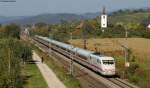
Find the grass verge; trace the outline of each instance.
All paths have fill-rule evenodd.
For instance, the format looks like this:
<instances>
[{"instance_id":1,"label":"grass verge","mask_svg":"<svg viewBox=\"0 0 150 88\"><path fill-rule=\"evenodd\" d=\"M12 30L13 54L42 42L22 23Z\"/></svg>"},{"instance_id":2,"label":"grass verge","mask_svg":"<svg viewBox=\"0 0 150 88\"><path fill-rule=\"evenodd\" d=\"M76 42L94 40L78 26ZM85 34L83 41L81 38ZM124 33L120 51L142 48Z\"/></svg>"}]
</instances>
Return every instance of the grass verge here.
<instances>
[{"instance_id":1,"label":"grass verge","mask_svg":"<svg viewBox=\"0 0 150 88\"><path fill-rule=\"evenodd\" d=\"M36 65L37 64L25 64L23 67L22 71L23 75L24 84L24 88L48 88L48 87L44 79L41 74L41 73Z\"/></svg>"},{"instance_id":2,"label":"grass verge","mask_svg":"<svg viewBox=\"0 0 150 88\"><path fill-rule=\"evenodd\" d=\"M67 71L63 68L64 67L57 64L56 65L56 61L55 61L50 57L44 53L40 50L36 48L34 48L35 50L39 55L44 57L44 60L47 65L53 70L58 78L65 84L67 88L81 88L80 85L79 81L74 77L71 76L67 74Z\"/></svg>"}]
</instances>

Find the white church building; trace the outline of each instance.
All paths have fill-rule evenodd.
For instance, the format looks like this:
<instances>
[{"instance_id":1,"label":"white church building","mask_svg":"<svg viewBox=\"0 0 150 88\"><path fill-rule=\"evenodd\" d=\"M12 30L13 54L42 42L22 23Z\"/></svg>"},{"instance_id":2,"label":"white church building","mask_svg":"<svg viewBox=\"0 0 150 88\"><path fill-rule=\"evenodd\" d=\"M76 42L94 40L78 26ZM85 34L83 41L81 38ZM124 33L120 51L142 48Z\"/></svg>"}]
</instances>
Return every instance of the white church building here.
<instances>
[{"instance_id":1,"label":"white church building","mask_svg":"<svg viewBox=\"0 0 150 88\"><path fill-rule=\"evenodd\" d=\"M101 28L107 28L107 24L108 26L107 21L107 16L106 11L104 6L101 16Z\"/></svg>"}]
</instances>

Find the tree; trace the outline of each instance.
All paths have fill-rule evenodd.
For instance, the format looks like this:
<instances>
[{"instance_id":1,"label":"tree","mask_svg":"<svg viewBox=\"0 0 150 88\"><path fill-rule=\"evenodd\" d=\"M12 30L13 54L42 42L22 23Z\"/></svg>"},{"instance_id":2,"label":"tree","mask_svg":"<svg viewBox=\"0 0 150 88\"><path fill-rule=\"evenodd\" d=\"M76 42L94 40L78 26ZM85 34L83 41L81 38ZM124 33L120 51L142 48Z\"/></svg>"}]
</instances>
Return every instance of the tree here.
<instances>
[{"instance_id":1,"label":"tree","mask_svg":"<svg viewBox=\"0 0 150 88\"><path fill-rule=\"evenodd\" d=\"M4 28L4 35L10 37L12 37L20 39L20 33L21 29L18 25L14 24L8 24L10 25L6 25Z\"/></svg>"},{"instance_id":2,"label":"tree","mask_svg":"<svg viewBox=\"0 0 150 88\"><path fill-rule=\"evenodd\" d=\"M37 23L34 25L38 28L44 27L48 25L47 24L43 22L38 22L40 23Z\"/></svg>"},{"instance_id":3,"label":"tree","mask_svg":"<svg viewBox=\"0 0 150 88\"><path fill-rule=\"evenodd\" d=\"M7 39L4 38L0 40L0 54L1 52L0 57L0 88L22 88L23 86L22 82L23 84L21 73L21 65L22 57L21 57L23 54L27 56L26 57L24 57L29 59L29 56L31 60L31 49L26 45L25 45L20 41L16 39L11 38L7 38ZM23 51L26 50L26 52Z\"/></svg>"}]
</instances>

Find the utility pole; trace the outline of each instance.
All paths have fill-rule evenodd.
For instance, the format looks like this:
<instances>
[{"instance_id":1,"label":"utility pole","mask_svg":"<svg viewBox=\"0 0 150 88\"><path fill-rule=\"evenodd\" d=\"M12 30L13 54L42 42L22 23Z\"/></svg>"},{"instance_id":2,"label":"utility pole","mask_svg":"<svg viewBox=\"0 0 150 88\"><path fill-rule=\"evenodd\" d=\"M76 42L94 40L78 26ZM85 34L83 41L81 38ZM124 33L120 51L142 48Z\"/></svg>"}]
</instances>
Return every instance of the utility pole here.
<instances>
[{"instance_id":1,"label":"utility pole","mask_svg":"<svg viewBox=\"0 0 150 88\"><path fill-rule=\"evenodd\" d=\"M70 65L70 75L74 76L73 75L74 67L73 65L74 61L73 62L74 55L73 57L70 51L70 60L71 58ZM72 41L72 33L70 33L70 38ZM73 47L72 48L73 50Z\"/></svg>"},{"instance_id":2,"label":"utility pole","mask_svg":"<svg viewBox=\"0 0 150 88\"><path fill-rule=\"evenodd\" d=\"M49 47L48 52L48 54L49 52L51 56L52 52L51 54L52 50L51 46L52 48L52 46L50 42L47 44L49 44L48 49ZM52 39L51 35L49 33L49 38L51 38Z\"/></svg>"},{"instance_id":3,"label":"utility pole","mask_svg":"<svg viewBox=\"0 0 150 88\"><path fill-rule=\"evenodd\" d=\"M128 31L126 26L125 29L125 37L127 41L128 35Z\"/></svg>"},{"instance_id":4,"label":"utility pole","mask_svg":"<svg viewBox=\"0 0 150 88\"><path fill-rule=\"evenodd\" d=\"M73 64L73 62L74 64L73 59L74 58L71 54L70 52L71 63L70 61L70 75L74 76L73 75L73 72L74 68Z\"/></svg>"},{"instance_id":5,"label":"utility pole","mask_svg":"<svg viewBox=\"0 0 150 88\"><path fill-rule=\"evenodd\" d=\"M87 41L87 34L86 36L87 32L86 31L87 27L85 26L87 26L84 22L83 20L82 23L83 24L82 27L83 32L82 30L83 41L83 45L84 49L87 49L87 45L86 47Z\"/></svg>"},{"instance_id":6,"label":"utility pole","mask_svg":"<svg viewBox=\"0 0 150 88\"><path fill-rule=\"evenodd\" d=\"M125 69L123 72L123 76L125 79L125 75L127 71L125 70L130 66L129 59L128 55L129 57L129 51L128 53L129 49L127 46L123 45L120 45L123 47L124 51L125 65L124 63Z\"/></svg>"},{"instance_id":7,"label":"utility pole","mask_svg":"<svg viewBox=\"0 0 150 88\"><path fill-rule=\"evenodd\" d=\"M128 58L129 54L129 51L128 53L129 49L127 46L123 45L120 45L124 48L124 52L125 62L125 67L129 67L129 61L128 63L129 56Z\"/></svg>"},{"instance_id":8,"label":"utility pole","mask_svg":"<svg viewBox=\"0 0 150 88\"><path fill-rule=\"evenodd\" d=\"M129 67L129 61L128 63L129 56L128 58L129 54L128 56L129 52L128 53L129 49L127 46L127 42L128 34L127 27L125 25L125 40L126 44L125 42L126 46L123 46L125 51L125 67Z\"/></svg>"},{"instance_id":9,"label":"utility pole","mask_svg":"<svg viewBox=\"0 0 150 88\"><path fill-rule=\"evenodd\" d=\"M83 39L84 45L84 49L87 49L86 43L87 45L87 40L84 33L83 35Z\"/></svg>"}]
</instances>

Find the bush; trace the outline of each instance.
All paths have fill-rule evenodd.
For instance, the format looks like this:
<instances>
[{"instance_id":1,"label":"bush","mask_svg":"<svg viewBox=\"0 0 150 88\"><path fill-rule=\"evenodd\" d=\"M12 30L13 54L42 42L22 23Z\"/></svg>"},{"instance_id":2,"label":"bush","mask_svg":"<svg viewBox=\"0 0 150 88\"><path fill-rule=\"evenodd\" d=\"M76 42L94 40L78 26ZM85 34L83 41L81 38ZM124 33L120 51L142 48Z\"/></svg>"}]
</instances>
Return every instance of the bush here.
<instances>
[{"instance_id":1,"label":"bush","mask_svg":"<svg viewBox=\"0 0 150 88\"><path fill-rule=\"evenodd\" d=\"M138 83L140 79L138 76L134 75L130 75L129 78L129 80L135 83Z\"/></svg>"},{"instance_id":2,"label":"bush","mask_svg":"<svg viewBox=\"0 0 150 88\"><path fill-rule=\"evenodd\" d=\"M139 64L135 63L131 63L130 67L127 69L128 73L132 75L135 73L137 68L139 68Z\"/></svg>"},{"instance_id":3,"label":"bush","mask_svg":"<svg viewBox=\"0 0 150 88\"><path fill-rule=\"evenodd\" d=\"M20 36L20 33L21 29L18 25L14 24L8 24L10 25L6 25L4 28L4 33L5 37L10 36L8 37L18 38L19 40Z\"/></svg>"}]
</instances>

